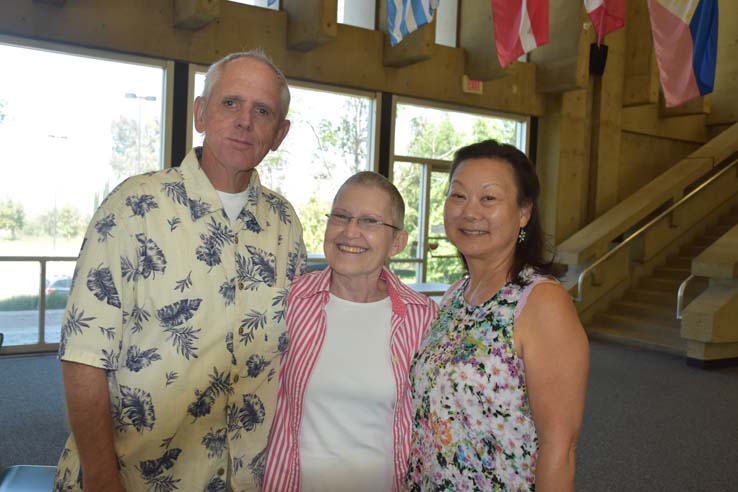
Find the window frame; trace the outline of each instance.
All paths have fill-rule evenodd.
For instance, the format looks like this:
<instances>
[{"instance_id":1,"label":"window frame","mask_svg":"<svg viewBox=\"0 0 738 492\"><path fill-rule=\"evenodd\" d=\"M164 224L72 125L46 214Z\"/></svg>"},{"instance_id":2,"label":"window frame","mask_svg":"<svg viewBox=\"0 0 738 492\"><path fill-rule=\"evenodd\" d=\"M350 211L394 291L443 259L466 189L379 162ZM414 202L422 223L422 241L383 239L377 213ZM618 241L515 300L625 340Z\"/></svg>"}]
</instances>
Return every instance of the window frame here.
<instances>
[{"instance_id":1,"label":"window frame","mask_svg":"<svg viewBox=\"0 0 738 492\"><path fill-rule=\"evenodd\" d=\"M160 151L162 170L171 167L173 106L174 61L104 50L89 48L54 42L25 38L0 33L0 44L26 49L32 49L64 55L68 55L115 62L158 67L162 68L163 76L162 86L161 143ZM36 343L21 345L3 345L0 351L0 355L8 355L57 351L59 343L46 343L46 282L48 278L46 272L46 264L52 262L76 262L77 256L8 256L0 255L0 262L25 262L39 264L39 279L38 322L37 331L38 339Z\"/></svg>"},{"instance_id":2,"label":"window frame","mask_svg":"<svg viewBox=\"0 0 738 492\"><path fill-rule=\"evenodd\" d=\"M394 167L396 162L405 162L421 165L421 188L419 221L418 228L418 247L422 253L419 257L398 259L394 258L389 259L389 264L411 264L416 266L416 283L427 284L428 254L428 247L430 231L430 211L431 175L435 172L450 172L452 160L445 160L408 156L395 153L395 141L397 114L397 107L402 104L417 106L444 111L450 111L479 116L510 119L516 121L517 128L515 146L528 154L530 143L530 116L519 115L458 104L447 103L393 94L391 106L392 110L390 138L388 178L394 183Z\"/></svg>"}]
</instances>

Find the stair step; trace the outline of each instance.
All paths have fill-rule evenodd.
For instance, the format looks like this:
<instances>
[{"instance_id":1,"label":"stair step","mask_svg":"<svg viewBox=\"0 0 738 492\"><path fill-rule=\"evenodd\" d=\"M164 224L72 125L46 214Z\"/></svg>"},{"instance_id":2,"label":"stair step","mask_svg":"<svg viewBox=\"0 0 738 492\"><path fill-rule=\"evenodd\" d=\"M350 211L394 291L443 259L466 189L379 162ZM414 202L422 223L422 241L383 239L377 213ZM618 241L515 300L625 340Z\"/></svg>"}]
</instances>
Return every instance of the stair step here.
<instances>
[{"instance_id":1,"label":"stair step","mask_svg":"<svg viewBox=\"0 0 738 492\"><path fill-rule=\"evenodd\" d=\"M643 333L655 335L662 335L666 337L678 337L681 325L680 321L674 318L669 321L657 321L643 318L634 314L625 313L621 314L608 311L601 313L597 313L594 317L595 321L611 328L616 328L624 330L629 330L635 333Z\"/></svg>"},{"instance_id":2,"label":"stair step","mask_svg":"<svg viewBox=\"0 0 738 492\"><path fill-rule=\"evenodd\" d=\"M718 220L718 224L723 225L733 225L738 224L738 213L735 212L730 214L721 216Z\"/></svg>"},{"instance_id":3,"label":"stair step","mask_svg":"<svg viewBox=\"0 0 738 492\"><path fill-rule=\"evenodd\" d=\"M676 298L678 288L682 281L683 280L675 279L656 277L643 277L637 286L652 290L656 290L669 293Z\"/></svg>"},{"instance_id":4,"label":"stair step","mask_svg":"<svg viewBox=\"0 0 738 492\"><path fill-rule=\"evenodd\" d=\"M672 309L675 309L676 305L676 295L668 292L657 290L642 288L631 288L626 291L623 299L628 300L655 304Z\"/></svg>"},{"instance_id":5,"label":"stair step","mask_svg":"<svg viewBox=\"0 0 738 492\"><path fill-rule=\"evenodd\" d=\"M723 235L733 228L737 224L733 223L734 224L718 224L709 228L708 233L712 235L722 236Z\"/></svg>"},{"instance_id":6,"label":"stair step","mask_svg":"<svg viewBox=\"0 0 738 492\"><path fill-rule=\"evenodd\" d=\"M681 256L696 257L706 249L707 245L701 245L697 246L690 244L688 245L682 246L679 252Z\"/></svg>"},{"instance_id":7,"label":"stair step","mask_svg":"<svg viewBox=\"0 0 738 492\"><path fill-rule=\"evenodd\" d=\"M676 318L675 301L670 298L668 303L651 303L638 300L623 299L612 303L606 313L625 315L632 317L637 317L640 319L670 326L679 326L679 322Z\"/></svg>"},{"instance_id":8,"label":"stair step","mask_svg":"<svg viewBox=\"0 0 738 492\"><path fill-rule=\"evenodd\" d=\"M683 280L689 276L691 272L689 267L676 267L669 265L664 265L666 266L659 267L654 270L654 274L653 276L662 278L677 279L681 282Z\"/></svg>"},{"instance_id":9,"label":"stair step","mask_svg":"<svg viewBox=\"0 0 738 492\"><path fill-rule=\"evenodd\" d=\"M668 257L664 266L668 267L681 268L686 269L688 272L691 268L691 263L693 258L688 256L674 255Z\"/></svg>"},{"instance_id":10,"label":"stair step","mask_svg":"<svg viewBox=\"0 0 738 492\"><path fill-rule=\"evenodd\" d=\"M591 339L607 341L623 345L641 348L683 356L686 354L686 342L679 337L666 337L644 333L633 332L633 331L614 328L597 323L586 326L586 331Z\"/></svg>"}]
</instances>

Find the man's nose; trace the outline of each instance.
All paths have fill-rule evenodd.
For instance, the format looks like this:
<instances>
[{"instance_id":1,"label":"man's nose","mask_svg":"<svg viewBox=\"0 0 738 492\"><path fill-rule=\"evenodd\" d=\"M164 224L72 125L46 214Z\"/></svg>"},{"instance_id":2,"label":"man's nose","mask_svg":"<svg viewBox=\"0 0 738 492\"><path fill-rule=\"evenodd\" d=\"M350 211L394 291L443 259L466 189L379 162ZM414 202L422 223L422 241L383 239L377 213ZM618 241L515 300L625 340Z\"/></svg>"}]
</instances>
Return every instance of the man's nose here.
<instances>
[{"instance_id":1,"label":"man's nose","mask_svg":"<svg viewBox=\"0 0 738 492\"><path fill-rule=\"evenodd\" d=\"M253 116L251 108L243 108L239 113L237 117L237 126L246 130L252 130L252 120Z\"/></svg>"}]
</instances>

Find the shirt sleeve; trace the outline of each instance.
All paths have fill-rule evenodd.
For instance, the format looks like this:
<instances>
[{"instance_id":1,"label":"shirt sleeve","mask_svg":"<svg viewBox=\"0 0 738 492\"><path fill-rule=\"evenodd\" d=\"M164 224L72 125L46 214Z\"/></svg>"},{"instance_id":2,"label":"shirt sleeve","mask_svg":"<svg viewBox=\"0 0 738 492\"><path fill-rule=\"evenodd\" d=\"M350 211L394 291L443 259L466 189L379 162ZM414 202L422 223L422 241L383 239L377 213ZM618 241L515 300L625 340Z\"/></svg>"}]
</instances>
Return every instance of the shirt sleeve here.
<instances>
[{"instance_id":1,"label":"shirt sleeve","mask_svg":"<svg viewBox=\"0 0 738 492\"><path fill-rule=\"evenodd\" d=\"M113 192L95 213L88 227L78 258L62 325L59 358L65 361L71 361L115 371L118 367L126 318L135 310L135 280L138 262L136 240L126 227L126 214L119 199L121 193Z\"/></svg>"}]
</instances>

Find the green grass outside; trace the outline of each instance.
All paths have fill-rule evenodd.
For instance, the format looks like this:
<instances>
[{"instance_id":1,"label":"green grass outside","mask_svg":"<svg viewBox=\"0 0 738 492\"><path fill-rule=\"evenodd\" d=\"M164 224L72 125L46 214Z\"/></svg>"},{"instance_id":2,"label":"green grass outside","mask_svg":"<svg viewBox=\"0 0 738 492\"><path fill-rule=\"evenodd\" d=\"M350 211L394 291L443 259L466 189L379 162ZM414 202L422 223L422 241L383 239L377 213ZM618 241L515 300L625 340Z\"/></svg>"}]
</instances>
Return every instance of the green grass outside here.
<instances>
[{"instance_id":1,"label":"green grass outside","mask_svg":"<svg viewBox=\"0 0 738 492\"><path fill-rule=\"evenodd\" d=\"M0 311L10 311L33 310L37 310L39 305L39 297L35 295L23 295L0 300ZM46 309L64 309L66 306L68 295L66 292L53 292L46 297Z\"/></svg>"}]
</instances>

